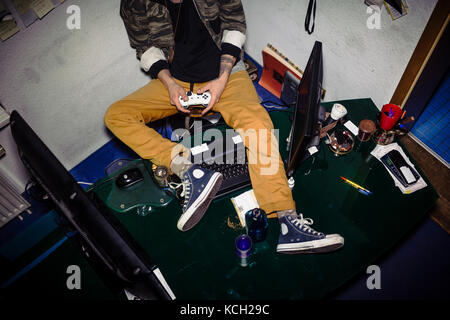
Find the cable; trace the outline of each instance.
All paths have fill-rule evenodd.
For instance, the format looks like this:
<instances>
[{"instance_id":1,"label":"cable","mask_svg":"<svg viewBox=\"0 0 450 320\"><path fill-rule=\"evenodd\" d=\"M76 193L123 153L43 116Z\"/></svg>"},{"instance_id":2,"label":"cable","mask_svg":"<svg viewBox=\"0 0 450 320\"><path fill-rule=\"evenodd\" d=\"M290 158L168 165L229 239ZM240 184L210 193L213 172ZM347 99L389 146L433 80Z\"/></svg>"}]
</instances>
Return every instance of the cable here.
<instances>
[{"instance_id":1,"label":"cable","mask_svg":"<svg viewBox=\"0 0 450 320\"><path fill-rule=\"evenodd\" d=\"M85 182L78 181L78 184L88 185L92 185L95 183Z\"/></svg>"},{"instance_id":2,"label":"cable","mask_svg":"<svg viewBox=\"0 0 450 320\"><path fill-rule=\"evenodd\" d=\"M34 179L30 179L27 183L25 187L25 191L27 195L31 197L33 199L39 202L45 202L49 199L48 195L45 191L40 185L36 183Z\"/></svg>"},{"instance_id":3,"label":"cable","mask_svg":"<svg viewBox=\"0 0 450 320\"><path fill-rule=\"evenodd\" d=\"M286 104L276 102L274 101L269 100L265 100L261 102L260 103L264 106L266 105L264 104L270 103L274 105L276 105L271 107L274 107L275 109L275 106L281 107L283 108L287 108L290 106L284 105Z\"/></svg>"}]
</instances>

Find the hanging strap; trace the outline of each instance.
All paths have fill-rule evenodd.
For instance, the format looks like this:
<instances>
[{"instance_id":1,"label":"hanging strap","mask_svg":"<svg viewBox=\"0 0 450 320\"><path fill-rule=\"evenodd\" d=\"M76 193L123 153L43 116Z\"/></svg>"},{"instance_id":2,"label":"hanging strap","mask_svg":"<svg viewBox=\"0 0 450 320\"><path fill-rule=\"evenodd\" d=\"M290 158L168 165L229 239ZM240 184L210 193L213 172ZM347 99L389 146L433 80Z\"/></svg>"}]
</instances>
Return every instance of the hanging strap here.
<instances>
[{"instance_id":1,"label":"hanging strap","mask_svg":"<svg viewBox=\"0 0 450 320\"><path fill-rule=\"evenodd\" d=\"M307 13L305 21L305 30L309 33L307 34L312 34L314 31L315 22L316 4L316 0L310 0L308 6ZM310 29L311 19L311 14L312 16L312 25Z\"/></svg>"}]
</instances>

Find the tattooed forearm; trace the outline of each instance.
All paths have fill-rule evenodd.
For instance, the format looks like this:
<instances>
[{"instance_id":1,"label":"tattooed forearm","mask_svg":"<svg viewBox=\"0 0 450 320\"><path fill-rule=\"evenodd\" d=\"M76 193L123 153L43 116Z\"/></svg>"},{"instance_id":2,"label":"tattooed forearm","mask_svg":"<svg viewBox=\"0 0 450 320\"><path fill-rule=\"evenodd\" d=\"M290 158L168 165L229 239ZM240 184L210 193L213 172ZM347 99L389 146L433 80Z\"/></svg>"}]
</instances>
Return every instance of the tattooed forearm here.
<instances>
[{"instance_id":1,"label":"tattooed forearm","mask_svg":"<svg viewBox=\"0 0 450 320\"><path fill-rule=\"evenodd\" d=\"M219 77L226 73L229 77L230 74L236 59L233 56L229 55L222 55L221 57L220 64L220 68Z\"/></svg>"}]
</instances>

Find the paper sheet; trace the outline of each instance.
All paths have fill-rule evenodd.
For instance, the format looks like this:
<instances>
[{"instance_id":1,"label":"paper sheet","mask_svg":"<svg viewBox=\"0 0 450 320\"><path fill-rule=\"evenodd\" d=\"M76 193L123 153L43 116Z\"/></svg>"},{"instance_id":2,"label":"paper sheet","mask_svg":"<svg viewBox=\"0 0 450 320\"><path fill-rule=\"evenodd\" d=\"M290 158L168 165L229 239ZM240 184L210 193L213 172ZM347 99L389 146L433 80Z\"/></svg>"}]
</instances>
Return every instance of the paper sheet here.
<instances>
[{"instance_id":1,"label":"paper sheet","mask_svg":"<svg viewBox=\"0 0 450 320\"><path fill-rule=\"evenodd\" d=\"M377 145L371 153L374 156L382 163L381 159L384 155L393 150L398 150L408 164L417 171L414 166L406 155L401 147L396 143L392 143L385 146L381 145ZM420 176L419 180L414 184L406 188L402 185L386 166L383 164L393 179L396 186L400 189L403 194L409 194L421 189L427 186L427 185L423 178Z\"/></svg>"},{"instance_id":2,"label":"paper sheet","mask_svg":"<svg viewBox=\"0 0 450 320\"><path fill-rule=\"evenodd\" d=\"M254 194L254 193L253 189L250 190L245 192L235 197L230 199L232 202L238 215L241 224L244 228L246 226L245 221L245 214L249 211L255 208L259 208L259 205Z\"/></svg>"},{"instance_id":3,"label":"paper sheet","mask_svg":"<svg viewBox=\"0 0 450 320\"><path fill-rule=\"evenodd\" d=\"M193 147L190 150L192 155L196 155L204 152L209 150L208 144L204 143L203 144Z\"/></svg>"},{"instance_id":4,"label":"paper sheet","mask_svg":"<svg viewBox=\"0 0 450 320\"><path fill-rule=\"evenodd\" d=\"M3 42L9 38L20 30L10 11L8 10L0 0L0 38Z\"/></svg>"},{"instance_id":5,"label":"paper sheet","mask_svg":"<svg viewBox=\"0 0 450 320\"><path fill-rule=\"evenodd\" d=\"M235 135L237 136L233 136L232 139L235 145L236 144L243 143L243 141L240 135Z\"/></svg>"},{"instance_id":6,"label":"paper sheet","mask_svg":"<svg viewBox=\"0 0 450 320\"><path fill-rule=\"evenodd\" d=\"M346 122L345 122L344 126L349 130L350 130L353 135L357 136L359 131L358 127L351 121L349 120Z\"/></svg>"},{"instance_id":7,"label":"paper sheet","mask_svg":"<svg viewBox=\"0 0 450 320\"><path fill-rule=\"evenodd\" d=\"M33 0L31 4L32 9L33 9L37 16L41 19L54 8L54 6L51 0Z\"/></svg>"},{"instance_id":8,"label":"paper sheet","mask_svg":"<svg viewBox=\"0 0 450 320\"><path fill-rule=\"evenodd\" d=\"M5 41L16 33L19 32L19 29L15 21L13 20L9 20L7 21L1 21L0 24L0 37L2 41Z\"/></svg>"}]
</instances>

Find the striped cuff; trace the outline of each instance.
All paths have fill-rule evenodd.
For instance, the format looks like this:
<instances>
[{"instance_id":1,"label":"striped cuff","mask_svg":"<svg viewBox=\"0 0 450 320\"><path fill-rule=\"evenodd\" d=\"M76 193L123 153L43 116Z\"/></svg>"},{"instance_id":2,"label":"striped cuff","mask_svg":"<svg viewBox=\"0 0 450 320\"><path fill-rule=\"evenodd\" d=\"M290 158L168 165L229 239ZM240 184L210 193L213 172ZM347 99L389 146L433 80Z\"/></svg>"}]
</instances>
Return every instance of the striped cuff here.
<instances>
[{"instance_id":1,"label":"striped cuff","mask_svg":"<svg viewBox=\"0 0 450 320\"><path fill-rule=\"evenodd\" d=\"M167 61L167 60L162 50L156 47L151 47L151 48L147 50L143 53L141 57L140 64L141 68L147 72L149 71L152 66L152 65L161 60Z\"/></svg>"},{"instance_id":2,"label":"striped cuff","mask_svg":"<svg viewBox=\"0 0 450 320\"><path fill-rule=\"evenodd\" d=\"M221 54L227 54L232 56L236 58L236 62L238 62L240 59L241 52L241 48L238 47L228 43L222 43L222 49Z\"/></svg>"},{"instance_id":3,"label":"striped cuff","mask_svg":"<svg viewBox=\"0 0 450 320\"><path fill-rule=\"evenodd\" d=\"M234 30L224 30L223 33L222 40L222 44L224 43L228 43L233 45L241 49L245 43L246 37L242 32Z\"/></svg>"},{"instance_id":4,"label":"striped cuff","mask_svg":"<svg viewBox=\"0 0 450 320\"><path fill-rule=\"evenodd\" d=\"M164 69L169 69L169 65L167 61L165 60L160 60L156 62L150 67L149 71L148 71L152 79L157 79L158 77L159 72Z\"/></svg>"}]
</instances>

